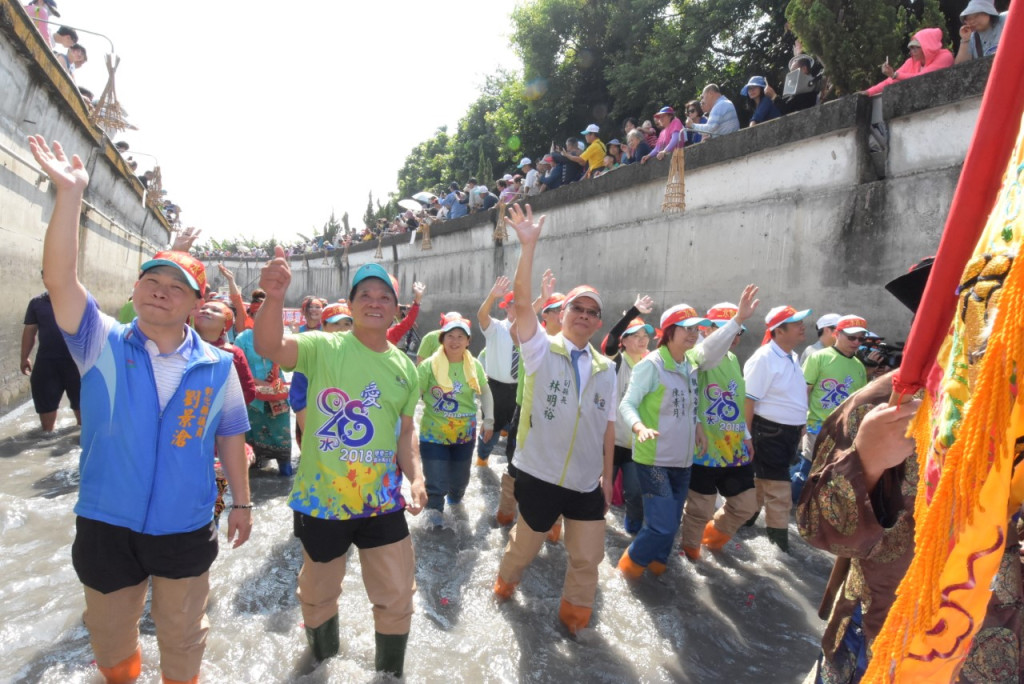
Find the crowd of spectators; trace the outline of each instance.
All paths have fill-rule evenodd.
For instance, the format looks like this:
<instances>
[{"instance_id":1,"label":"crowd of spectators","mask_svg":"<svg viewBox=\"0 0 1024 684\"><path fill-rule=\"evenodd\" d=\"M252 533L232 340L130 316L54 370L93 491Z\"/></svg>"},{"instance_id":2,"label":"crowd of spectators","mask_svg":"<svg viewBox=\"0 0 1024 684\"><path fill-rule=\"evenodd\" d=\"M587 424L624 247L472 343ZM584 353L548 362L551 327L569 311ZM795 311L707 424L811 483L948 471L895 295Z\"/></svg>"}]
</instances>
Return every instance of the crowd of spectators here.
<instances>
[{"instance_id":1,"label":"crowd of spectators","mask_svg":"<svg viewBox=\"0 0 1024 684\"><path fill-rule=\"evenodd\" d=\"M576 136L568 138L563 146L552 145L547 153L521 159L515 170L488 184L473 177L462 187L454 181L430 203L424 203L421 214L447 220L490 209L499 202L513 203L577 181L597 178L625 166L670 156L675 149L739 131L742 123L737 106L714 82L705 86L699 99L685 103L682 118L670 104L662 107L641 125L635 117L626 118L607 143L601 139L604 133L598 124L591 123ZM806 54L797 40L781 96L763 75L753 75L738 94L747 102L748 126L755 126L819 104L823 69L813 56ZM887 62L880 67L885 79L863 92L870 96L879 95L888 84L953 65L954 54L942 45L942 29L924 28L914 34L907 46L909 57L898 69ZM970 0L961 14L960 44L955 63L995 54L1005 21L1005 13L999 14L991 0ZM395 232L416 227L413 211L396 218L391 227Z\"/></svg>"}]
</instances>

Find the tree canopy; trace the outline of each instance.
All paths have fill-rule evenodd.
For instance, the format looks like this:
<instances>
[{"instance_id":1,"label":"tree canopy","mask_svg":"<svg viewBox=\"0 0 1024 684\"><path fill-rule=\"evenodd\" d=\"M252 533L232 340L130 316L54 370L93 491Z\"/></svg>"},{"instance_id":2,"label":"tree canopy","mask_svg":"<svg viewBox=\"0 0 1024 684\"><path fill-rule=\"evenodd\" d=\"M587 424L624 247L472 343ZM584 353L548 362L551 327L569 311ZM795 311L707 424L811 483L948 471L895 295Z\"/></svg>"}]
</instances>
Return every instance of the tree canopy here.
<instances>
[{"instance_id":1,"label":"tree canopy","mask_svg":"<svg viewBox=\"0 0 1024 684\"><path fill-rule=\"evenodd\" d=\"M836 95L853 92L881 79L878 66L888 56L895 65L905 59L907 38L917 29L954 23L960 5L948 0L914 0L534 0L515 7L510 15L512 45L524 64L521 72L500 71L487 77L478 98L469 107L451 134L444 125L410 152L398 174L397 189L386 206L378 202L375 217L393 212L397 200L423 190L439 192L453 180L463 184L471 175L489 186L502 174L513 171L521 156L538 157L591 123L599 124L603 140L620 137L625 116L648 120L659 107L670 105L679 110L709 83L716 83L737 106L742 124L753 112L738 92L751 76L761 75L777 88L784 78L797 39L824 64Z\"/></svg>"}]
</instances>

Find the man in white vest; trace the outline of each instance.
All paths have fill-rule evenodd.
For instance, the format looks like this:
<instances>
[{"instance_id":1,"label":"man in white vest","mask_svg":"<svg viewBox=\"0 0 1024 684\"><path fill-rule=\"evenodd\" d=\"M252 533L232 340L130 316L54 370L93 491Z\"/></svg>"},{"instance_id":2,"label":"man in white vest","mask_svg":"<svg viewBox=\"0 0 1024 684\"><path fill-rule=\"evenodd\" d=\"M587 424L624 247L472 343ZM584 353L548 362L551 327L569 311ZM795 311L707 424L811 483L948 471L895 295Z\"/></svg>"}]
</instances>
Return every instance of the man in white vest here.
<instances>
[{"instance_id":1,"label":"man in white vest","mask_svg":"<svg viewBox=\"0 0 1024 684\"><path fill-rule=\"evenodd\" d=\"M493 590L502 601L511 597L524 572L542 547L547 533L560 515L564 517L564 540L569 559L558 616L573 635L588 625L598 581L598 567L604 555L605 515L612 497L612 474L617 395L615 365L588 343L601 326L602 299L595 289L584 284L570 291L563 302L560 333L550 337L540 329L532 308L531 277L534 255L545 217L534 223L531 208L512 205L507 220L520 239L521 251L514 281L514 297L523 368L526 375L517 446L512 462L518 471L514 493L519 504L519 518L511 533Z\"/></svg>"}]
</instances>

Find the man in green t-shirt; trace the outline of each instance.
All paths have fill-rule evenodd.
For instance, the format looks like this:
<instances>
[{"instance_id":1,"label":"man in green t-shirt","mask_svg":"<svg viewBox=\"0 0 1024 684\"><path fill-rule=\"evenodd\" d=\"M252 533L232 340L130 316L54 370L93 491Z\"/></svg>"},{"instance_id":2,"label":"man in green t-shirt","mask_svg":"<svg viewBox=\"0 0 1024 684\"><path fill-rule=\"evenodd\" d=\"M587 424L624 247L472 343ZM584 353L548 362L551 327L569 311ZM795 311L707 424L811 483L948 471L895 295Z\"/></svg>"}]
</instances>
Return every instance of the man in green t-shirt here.
<instances>
[{"instance_id":1,"label":"man in green t-shirt","mask_svg":"<svg viewBox=\"0 0 1024 684\"><path fill-rule=\"evenodd\" d=\"M836 324L835 342L832 346L812 354L803 364L803 373L807 383L808 399L807 430L801 441L801 460L791 468L791 477L793 504L797 502L809 472L815 443L823 422L845 399L867 384L866 370L862 362L856 357L856 353L867 332L867 322L857 315L847 315L840 318Z\"/></svg>"},{"instance_id":2,"label":"man in green t-shirt","mask_svg":"<svg viewBox=\"0 0 1024 684\"><path fill-rule=\"evenodd\" d=\"M413 448L413 416L419 396L418 377L410 359L386 340L387 329L398 310L396 285L380 264L365 264L354 273L349 300L354 325L351 332L343 335L314 332L293 336L283 334L282 307L292 273L282 248L275 248L275 257L262 270L260 283L267 297L256 318L254 336L256 352L289 370L298 370L308 377L306 429L302 447L302 457L289 500L294 512L295 534L303 544L303 565L298 578L298 593L309 642L318 661L339 653L338 605L348 549L353 543L359 550L364 585L374 609L377 670L401 677L411 620L415 587L413 550L403 510L418 514L425 504L426 494L419 457ZM410 480L411 500L407 503L400 492L403 476Z\"/></svg>"}]
</instances>

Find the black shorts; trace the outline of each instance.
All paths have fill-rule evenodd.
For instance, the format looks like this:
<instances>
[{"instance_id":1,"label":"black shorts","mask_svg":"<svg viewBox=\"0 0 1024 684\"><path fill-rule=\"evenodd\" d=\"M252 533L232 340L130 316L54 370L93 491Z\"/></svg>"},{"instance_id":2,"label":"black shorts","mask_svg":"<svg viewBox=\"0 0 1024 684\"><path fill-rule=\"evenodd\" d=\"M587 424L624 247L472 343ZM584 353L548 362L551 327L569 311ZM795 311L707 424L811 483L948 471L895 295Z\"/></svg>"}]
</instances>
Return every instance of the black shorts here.
<instances>
[{"instance_id":1,"label":"black shorts","mask_svg":"<svg viewBox=\"0 0 1024 684\"><path fill-rule=\"evenodd\" d=\"M605 515L605 501L603 492L600 486L590 492L582 493L543 481L519 469L515 479L515 497L518 503L520 515L534 531L548 531L560 516L573 520L588 521L603 520Z\"/></svg>"},{"instance_id":2,"label":"black shorts","mask_svg":"<svg viewBox=\"0 0 1024 684\"><path fill-rule=\"evenodd\" d=\"M37 359L30 376L31 392L36 413L40 414L53 412L58 409L62 396L67 393L71 408L76 411L80 409L80 397L81 377L74 361L69 358L57 360Z\"/></svg>"},{"instance_id":3,"label":"black shorts","mask_svg":"<svg viewBox=\"0 0 1024 684\"><path fill-rule=\"evenodd\" d=\"M72 548L73 566L81 582L86 586L104 594L137 585L151 576L173 579L197 577L208 571L218 553L217 532L213 523L190 532L165 535L149 535L135 532L126 528L78 516L76 520L76 535Z\"/></svg>"},{"instance_id":4,"label":"black shorts","mask_svg":"<svg viewBox=\"0 0 1024 684\"><path fill-rule=\"evenodd\" d=\"M720 494L724 497L730 497L735 496L754 487L754 472L752 464L733 467L711 467L694 464L691 468L690 490L700 494L709 495Z\"/></svg>"},{"instance_id":5,"label":"black shorts","mask_svg":"<svg viewBox=\"0 0 1024 684\"><path fill-rule=\"evenodd\" d=\"M360 549L380 547L397 542L409 536L409 532L404 510L399 510L393 513L369 517L344 520L332 520L317 518L295 511L293 516L294 534L301 542L306 552L314 562L326 563L344 555L353 544Z\"/></svg>"},{"instance_id":6,"label":"black shorts","mask_svg":"<svg viewBox=\"0 0 1024 684\"><path fill-rule=\"evenodd\" d=\"M798 455L804 426L779 424L755 415L752 422L752 441L754 448L754 473L757 478L769 480L790 481L790 465Z\"/></svg>"}]
</instances>

